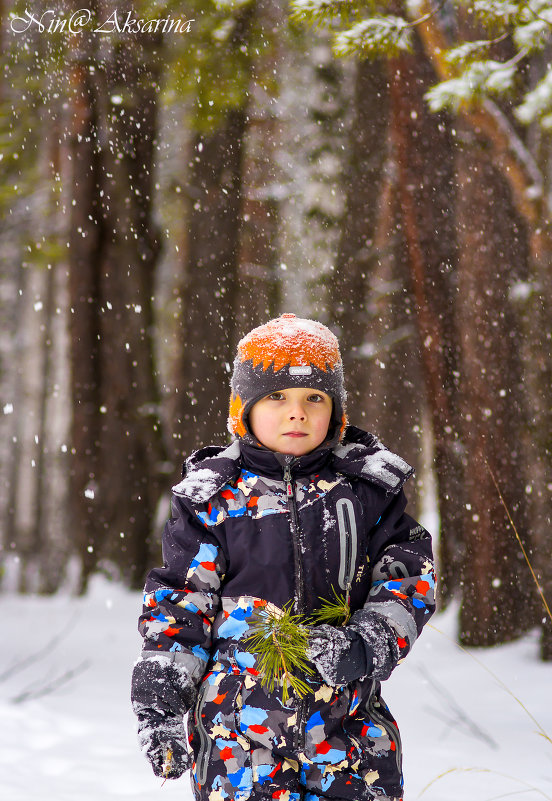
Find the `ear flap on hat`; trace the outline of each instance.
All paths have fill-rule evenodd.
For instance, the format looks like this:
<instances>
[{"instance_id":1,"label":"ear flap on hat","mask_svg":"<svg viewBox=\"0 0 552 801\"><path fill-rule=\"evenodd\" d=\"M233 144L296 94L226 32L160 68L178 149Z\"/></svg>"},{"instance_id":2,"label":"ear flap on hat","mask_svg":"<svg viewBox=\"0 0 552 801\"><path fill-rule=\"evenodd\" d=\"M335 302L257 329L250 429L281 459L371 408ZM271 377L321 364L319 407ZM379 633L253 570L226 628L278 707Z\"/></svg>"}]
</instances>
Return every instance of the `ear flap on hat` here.
<instances>
[{"instance_id":1,"label":"ear flap on hat","mask_svg":"<svg viewBox=\"0 0 552 801\"><path fill-rule=\"evenodd\" d=\"M245 408L242 400L239 395L232 393L231 396L228 421L228 429L230 433L242 437L246 435L246 428L243 418L244 408Z\"/></svg>"}]
</instances>

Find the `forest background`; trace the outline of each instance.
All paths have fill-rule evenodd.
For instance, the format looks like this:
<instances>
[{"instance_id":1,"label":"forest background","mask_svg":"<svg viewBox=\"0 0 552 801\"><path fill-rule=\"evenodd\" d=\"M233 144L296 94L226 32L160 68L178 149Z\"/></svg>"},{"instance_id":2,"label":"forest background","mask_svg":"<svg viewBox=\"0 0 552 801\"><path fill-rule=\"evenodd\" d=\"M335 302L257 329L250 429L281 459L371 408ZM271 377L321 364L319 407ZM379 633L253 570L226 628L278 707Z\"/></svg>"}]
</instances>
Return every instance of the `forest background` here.
<instances>
[{"instance_id":1,"label":"forest background","mask_svg":"<svg viewBox=\"0 0 552 801\"><path fill-rule=\"evenodd\" d=\"M147 567L159 561L160 532L184 455L203 444L227 442L228 383L237 340L250 328L284 311L319 319L339 335L348 379L350 421L374 431L418 469L410 500L420 508L431 497L439 516L440 606L460 598L460 640L469 646L502 643L540 625L542 658L552 659L552 628L523 553L522 544L545 598L552 599L551 239L552 11L545 0L492 0L361 2L338 0L193 0L189 2L56 2L0 2L2 76L0 80L0 410L0 574L2 592L82 592L98 570L134 589L141 586Z\"/></svg>"}]
</instances>

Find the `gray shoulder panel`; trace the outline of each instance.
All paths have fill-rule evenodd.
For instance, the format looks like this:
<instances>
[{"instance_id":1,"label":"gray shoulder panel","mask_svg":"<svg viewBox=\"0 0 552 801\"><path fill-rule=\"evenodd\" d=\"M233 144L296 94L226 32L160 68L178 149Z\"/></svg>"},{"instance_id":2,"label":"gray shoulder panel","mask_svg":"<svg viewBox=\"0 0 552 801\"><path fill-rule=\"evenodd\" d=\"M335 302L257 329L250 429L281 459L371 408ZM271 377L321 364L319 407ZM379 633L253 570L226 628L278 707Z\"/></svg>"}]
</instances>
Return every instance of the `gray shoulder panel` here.
<instances>
[{"instance_id":1,"label":"gray shoulder panel","mask_svg":"<svg viewBox=\"0 0 552 801\"><path fill-rule=\"evenodd\" d=\"M372 481L390 493L397 494L408 479L414 473L414 469L401 457L386 448L375 436L370 446L359 443L349 443L338 445L334 450L334 464L338 470L348 475Z\"/></svg>"},{"instance_id":2,"label":"gray shoulder panel","mask_svg":"<svg viewBox=\"0 0 552 801\"><path fill-rule=\"evenodd\" d=\"M190 460L186 462L187 469L184 478L171 489L176 496L186 497L194 503L206 503L229 481L238 475L239 471L238 461L240 456L239 442L236 440L215 456L196 463Z\"/></svg>"}]
</instances>

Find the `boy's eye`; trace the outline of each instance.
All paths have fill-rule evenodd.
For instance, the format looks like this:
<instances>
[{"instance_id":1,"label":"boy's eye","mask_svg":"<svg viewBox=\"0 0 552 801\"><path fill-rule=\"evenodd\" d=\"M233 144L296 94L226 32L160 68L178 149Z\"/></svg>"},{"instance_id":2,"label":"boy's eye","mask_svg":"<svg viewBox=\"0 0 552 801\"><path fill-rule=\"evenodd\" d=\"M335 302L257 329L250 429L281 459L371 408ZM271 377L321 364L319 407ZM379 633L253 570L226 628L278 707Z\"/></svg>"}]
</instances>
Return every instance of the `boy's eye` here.
<instances>
[{"instance_id":1,"label":"boy's eye","mask_svg":"<svg viewBox=\"0 0 552 801\"><path fill-rule=\"evenodd\" d=\"M270 400L278 401L283 399L284 397L283 393L279 392L275 392L268 396Z\"/></svg>"},{"instance_id":2,"label":"boy's eye","mask_svg":"<svg viewBox=\"0 0 552 801\"><path fill-rule=\"evenodd\" d=\"M315 393L308 396L308 401L317 403L323 401L323 397L317 393Z\"/></svg>"}]
</instances>

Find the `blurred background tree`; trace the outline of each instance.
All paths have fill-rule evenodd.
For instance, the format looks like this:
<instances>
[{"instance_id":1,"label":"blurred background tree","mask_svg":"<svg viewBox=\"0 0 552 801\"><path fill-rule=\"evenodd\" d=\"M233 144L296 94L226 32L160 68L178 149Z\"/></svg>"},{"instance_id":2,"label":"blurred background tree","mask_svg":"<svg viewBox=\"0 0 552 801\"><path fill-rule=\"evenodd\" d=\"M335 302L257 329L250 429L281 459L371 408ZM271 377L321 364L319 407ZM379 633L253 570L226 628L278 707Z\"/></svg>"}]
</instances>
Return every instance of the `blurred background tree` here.
<instances>
[{"instance_id":1,"label":"blurred background tree","mask_svg":"<svg viewBox=\"0 0 552 801\"><path fill-rule=\"evenodd\" d=\"M513 639L543 619L528 567L493 482L494 474L546 595L551 599L551 384L550 155L552 15L545 0L357 4L340 0L296 0L290 12L279 0L195 0L191 3L94 1L85 31L52 30L38 3L8 2L0 9L3 69L0 87L0 225L2 334L0 340L1 566L4 591L85 591L88 576L99 569L137 588L148 565L158 560L159 533L183 456L202 444L225 442L229 376L237 340L251 327L285 310L322 320L339 334L348 378L350 420L377 433L418 468L413 503L438 512L441 604L460 599L460 638L468 645L488 645ZM179 33L151 23L138 32L123 23L132 20L188 20ZM541 655L552 659L552 628L544 619ZM55 10L66 21L81 6L67 0ZM110 33L93 30L110 19Z\"/></svg>"}]
</instances>

